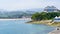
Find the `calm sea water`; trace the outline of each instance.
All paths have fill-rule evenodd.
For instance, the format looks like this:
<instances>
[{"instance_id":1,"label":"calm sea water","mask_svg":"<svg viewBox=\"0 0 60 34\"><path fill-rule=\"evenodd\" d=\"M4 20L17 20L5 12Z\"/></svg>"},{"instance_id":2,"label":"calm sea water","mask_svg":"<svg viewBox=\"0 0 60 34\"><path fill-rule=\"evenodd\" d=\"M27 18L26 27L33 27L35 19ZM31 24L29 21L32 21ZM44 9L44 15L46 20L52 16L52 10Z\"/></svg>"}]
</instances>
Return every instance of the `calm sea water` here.
<instances>
[{"instance_id":1,"label":"calm sea water","mask_svg":"<svg viewBox=\"0 0 60 34\"><path fill-rule=\"evenodd\" d=\"M54 27L49 26L40 24L41 25L35 24L28 24L24 22L27 22L29 20L0 20L0 34L47 34L51 31L54 30Z\"/></svg>"}]
</instances>

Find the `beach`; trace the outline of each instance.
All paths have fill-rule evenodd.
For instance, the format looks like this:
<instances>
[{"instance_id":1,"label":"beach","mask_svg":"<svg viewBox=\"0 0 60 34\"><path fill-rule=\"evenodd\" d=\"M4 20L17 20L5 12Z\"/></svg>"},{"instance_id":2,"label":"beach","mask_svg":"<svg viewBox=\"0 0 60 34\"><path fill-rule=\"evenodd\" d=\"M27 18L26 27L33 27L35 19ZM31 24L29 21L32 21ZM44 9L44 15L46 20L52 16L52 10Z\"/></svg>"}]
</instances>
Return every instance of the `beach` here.
<instances>
[{"instance_id":1,"label":"beach","mask_svg":"<svg viewBox=\"0 0 60 34\"><path fill-rule=\"evenodd\" d=\"M60 30L54 29L56 30L52 30L54 31L47 33L50 34L60 34ZM60 29L60 28L59 27L59 29Z\"/></svg>"}]
</instances>

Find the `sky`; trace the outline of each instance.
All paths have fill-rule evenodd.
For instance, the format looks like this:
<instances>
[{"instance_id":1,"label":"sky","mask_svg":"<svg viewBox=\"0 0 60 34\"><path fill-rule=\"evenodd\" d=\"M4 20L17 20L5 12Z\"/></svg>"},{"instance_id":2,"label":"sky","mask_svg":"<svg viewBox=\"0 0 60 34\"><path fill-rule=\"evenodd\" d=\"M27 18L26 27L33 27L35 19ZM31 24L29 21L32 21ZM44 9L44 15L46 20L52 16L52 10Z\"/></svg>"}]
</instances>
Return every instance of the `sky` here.
<instances>
[{"instance_id":1,"label":"sky","mask_svg":"<svg viewBox=\"0 0 60 34\"><path fill-rule=\"evenodd\" d=\"M0 0L0 9L11 10L17 10L28 9L39 8L43 8L47 6L52 6L52 5L58 8L59 10L60 8L60 3L59 5L60 1L60 0Z\"/></svg>"}]
</instances>

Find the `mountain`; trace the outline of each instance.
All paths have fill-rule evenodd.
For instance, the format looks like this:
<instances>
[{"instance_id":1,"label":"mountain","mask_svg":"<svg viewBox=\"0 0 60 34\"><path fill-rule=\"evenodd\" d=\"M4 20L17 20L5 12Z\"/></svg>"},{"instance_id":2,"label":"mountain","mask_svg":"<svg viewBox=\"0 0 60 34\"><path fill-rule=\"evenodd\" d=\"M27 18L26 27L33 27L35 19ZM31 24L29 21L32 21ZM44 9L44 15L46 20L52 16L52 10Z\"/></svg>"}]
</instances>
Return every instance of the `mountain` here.
<instances>
[{"instance_id":1,"label":"mountain","mask_svg":"<svg viewBox=\"0 0 60 34\"><path fill-rule=\"evenodd\" d=\"M10 11L0 10L0 18L22 18L23 16L26 17L31 17L32 15L33 14L37 12L41 12L43 10L41 9L30 9L26 10L21 10L17 11L19 10L14 11Z\"/></svg>"},{"instance_id":2,"label":"mountain","mask_svg":"<svg viewBox=\"0 0 60 34\"><path fill-rule=\"evenodd\" d=\"M37 8L33 9L29 9L26 11L37 11L35 12L43 11L43 9L41 8Z\"/></svg>"}]
</instances>

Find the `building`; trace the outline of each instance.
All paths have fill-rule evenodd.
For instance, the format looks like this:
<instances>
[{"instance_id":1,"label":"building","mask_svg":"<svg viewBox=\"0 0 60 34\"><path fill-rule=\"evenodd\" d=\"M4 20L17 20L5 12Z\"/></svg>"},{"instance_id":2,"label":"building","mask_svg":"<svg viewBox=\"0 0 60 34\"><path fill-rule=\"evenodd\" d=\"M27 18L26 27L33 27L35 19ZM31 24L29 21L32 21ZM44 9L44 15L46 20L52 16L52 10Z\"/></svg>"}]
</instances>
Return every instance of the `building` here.
<instances>
[{"instance_id":1,"label":"building","mask_svg":"<svg viewBox=\"0 0 60 34\"><path fill-rule=\"evenodd\" d=\"M44 8L44 12L58 12L58 9L54 6L48 6Z\"/></svg>"},{"instance_id":2,"label":"building","mask_svg":"<svg viewBox=\"0 0 60 34\"><path fill-rule=\"evenodd\" d=\"M55 17L53 21L54 22L60 22L60 17Z\"/></svg>"}]
</instances>

